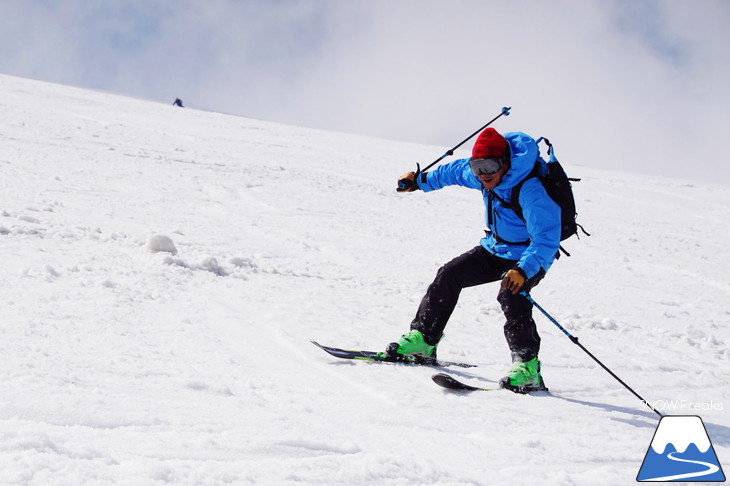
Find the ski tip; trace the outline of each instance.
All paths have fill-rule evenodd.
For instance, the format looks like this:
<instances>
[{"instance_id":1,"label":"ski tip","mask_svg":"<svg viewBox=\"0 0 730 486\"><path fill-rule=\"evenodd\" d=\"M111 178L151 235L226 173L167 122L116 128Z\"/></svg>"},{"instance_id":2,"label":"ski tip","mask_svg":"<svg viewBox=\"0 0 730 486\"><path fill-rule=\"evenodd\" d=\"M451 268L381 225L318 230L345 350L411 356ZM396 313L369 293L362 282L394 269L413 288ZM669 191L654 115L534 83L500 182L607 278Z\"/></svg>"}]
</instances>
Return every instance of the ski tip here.
<instances>
[{"instance_id":1,"label":"ski tip","mask_svg":"<svg viewBox=\"0 0 730 486\"><path fill-rule=\"evenodd\" d=\"M327 346L325 346L314 340L310 340L310 344L311 343L321 349L326 350L327 350Z\"/></svg>"},{"instance_id":2,"label":"ski tip","mask_svg":"<svg viewBox=\"0 0 730 486\"><path fill-rule=\"evenodd\" d=\"M502 389L500 388L490 388L475 386L462 382L452 376L445 373L439 373L432 375L432 380L437 384L442 387L453 391L462 392L485 391L497 391Z\"/></svg>"},{"instance_id":3,"label":"ski tip","mask_svg":"<svg viewBox=\"0 0 730 486\"><path fill-rule=\"evenodd\" d=\"M486 391L490 391L490 389L482 388L469 385L465 383L459 381L447 374L443 373L438 373L433 375L432 376L432 380L437 384L442 387L450 390L467 392L481 390Z\"/></svg>"},{"instance_id":4,"label":"ski tip","mask_svg":"<svg viewBox=\"0 0 730 486\"><path fill-rule=\"evenodd\" d=\"M462 389L458 382L448 375L444 373L437 373L432 375L432 381L441 386L445 388L455 390Z\"/></svg>"}]
</instances>

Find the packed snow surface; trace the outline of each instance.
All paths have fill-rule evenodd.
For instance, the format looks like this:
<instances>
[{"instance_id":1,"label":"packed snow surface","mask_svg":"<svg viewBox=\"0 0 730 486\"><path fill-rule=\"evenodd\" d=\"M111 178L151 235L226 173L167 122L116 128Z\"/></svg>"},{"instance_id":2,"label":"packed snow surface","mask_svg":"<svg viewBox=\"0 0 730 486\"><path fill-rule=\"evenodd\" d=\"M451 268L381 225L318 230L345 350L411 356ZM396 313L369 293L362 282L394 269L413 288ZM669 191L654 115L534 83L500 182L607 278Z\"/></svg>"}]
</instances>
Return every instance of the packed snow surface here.
<instances>
[{"instance_id":1,"label":"packed snow surface","mask_svg":"<svg viewBox=\"0 0 730 486\"><path fill-rule=\"evenodd\" d=\"M440 389L429 378L437 369L338 360L308 342L378 351L406 331L423 292L441 264L478 244L484 224L480 193L455 187L432 193L395 194L397 176L439 156L446 149L294 127L15 78L0 75L0 286L0 485L218 485L222 484L633 485L659 419L535 310L542 341L543 374L552 394L523 396L504 391L459 394ZM558 260L532 296L598 358L663 413L702 416L720 461L730 467L730 280L730 190L727 186L596 170L565 159L578 201L579 220L593 236L563 242L572 257ZM496 284L464 290L439 349L441 358L476 363L478 368L446 370L464 381L491 388L510 366ZM499 131L520 130L518 105L511 116L498 122ZM554 140L558 154L571 140Z\"/></svg>"}]
</instances>

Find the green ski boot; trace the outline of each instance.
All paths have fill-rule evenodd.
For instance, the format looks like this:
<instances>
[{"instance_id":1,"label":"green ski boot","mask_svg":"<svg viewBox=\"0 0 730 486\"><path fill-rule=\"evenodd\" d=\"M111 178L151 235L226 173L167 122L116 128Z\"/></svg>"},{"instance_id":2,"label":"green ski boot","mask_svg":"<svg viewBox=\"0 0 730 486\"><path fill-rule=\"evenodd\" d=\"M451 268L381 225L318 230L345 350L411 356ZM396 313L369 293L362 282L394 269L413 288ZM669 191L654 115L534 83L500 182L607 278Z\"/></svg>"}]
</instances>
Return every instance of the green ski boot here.
<instances>
[{"instance_id":1,"label":"green ski boot","mask_svg":"<svg viewBox=\"0 0 730 486\"><path fill-rule=\"evenodd\" d=\"M520 361L514 361L512 366L507 376L503 377L500 381L500 387L504 388L517 393L527 393L535 391L547 391L544 382L540 373L540 362L536 356L532 360L524 362Z\"/></svg>"},{"instance_id":2,"label":"green ski boot","mask_svg":"<svg viewBox=\"0 0 730 486\"><path fill-rule=\"evenodd\" d=\"M390 343L387 347L385 353L379 353L382 357L399 358L409 356L425 357L431 360L436 360L436 350L438 343L434 345L429 345L420 331L416 330L412 330L405 334L396 342Z\"/></svg>"}]
</instances>

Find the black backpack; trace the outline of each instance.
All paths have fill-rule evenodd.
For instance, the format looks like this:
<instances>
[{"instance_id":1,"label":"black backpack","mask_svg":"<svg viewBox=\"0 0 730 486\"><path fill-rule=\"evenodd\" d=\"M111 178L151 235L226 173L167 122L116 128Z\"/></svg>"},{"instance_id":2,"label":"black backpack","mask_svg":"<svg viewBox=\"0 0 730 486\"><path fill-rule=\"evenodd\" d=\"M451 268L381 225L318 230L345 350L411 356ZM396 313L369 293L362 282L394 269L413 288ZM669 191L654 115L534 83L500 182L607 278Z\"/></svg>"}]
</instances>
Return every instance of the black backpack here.
<instances>
[{"instance_id":1,"label":"black backpack","mask_svg":"<svg viewBox=\"0 0 730 486\"><path fill-rule=\"evenodd\" d=\"M576 222L577 212L571 183L581 179L569 178L555 156L552 144L545 138L541 138L536 142L544 141L548 146L549 161L547 162L539 155L533 169L525 178L513 187L510 198L510 202L506 202L494 194L503 205L513 210L520 219L524 220L522 209L519 203L519 194L524 182L531 178L536 177L541 181L547 193L559 206L561 210L561 241L578 234L578 227L585 235L590 236L581 225ZM571 256L561 245L560 250L568 256Z\"/></svg>"}]
</instances>

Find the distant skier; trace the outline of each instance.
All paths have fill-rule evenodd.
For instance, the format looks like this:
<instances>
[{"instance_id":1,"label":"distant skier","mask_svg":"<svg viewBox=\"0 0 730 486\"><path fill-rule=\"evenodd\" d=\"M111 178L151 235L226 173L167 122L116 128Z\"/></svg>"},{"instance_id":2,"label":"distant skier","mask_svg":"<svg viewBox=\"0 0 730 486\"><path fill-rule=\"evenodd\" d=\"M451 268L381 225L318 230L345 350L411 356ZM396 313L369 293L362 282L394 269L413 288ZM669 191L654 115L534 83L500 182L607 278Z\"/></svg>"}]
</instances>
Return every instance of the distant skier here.
<instances>
[{"instance_id":1,"label":"distant skier","mask_svg":"<svg viewBox=\"0 0 730 486\"><path fill-rule=\"evenodd\" d=\"M428 192L452 185L481 190L486 210L487 234L476 247L442 266L427 291L410 326L411 330L394 343L389 344L384 354L393 357L400 355L415 355L434 356L446 325L457 303L462 288L502 280L497 297L506 318L504 333L511 352L512 366L499 385L513 391L527 391L544 389L538 357L540 339L532 314L532 304L518 292L531 290L543 278L558 254L561 234L560 208L547 194L539 179L530 175L539 154L537 141L522 132L507 133L503 136L492 128L487 128L477 138L470 158L455 160L432 171L418 174L410 172L401 177L406 180L398 192L411 192L419 189ZM524 221L508 205L513 187L526 178L518 197ZM429 221L421 221L419 227L427 226Z\"/></svg>"},{"instance_id":2,"label":"distant skier","mask_svg":"<svg viewBox=\"0 0 730 486\"><path fill-rule=\"evenodd\" d=\"M174 106L183 107L184 107L183 104L182 100L178 98L177 97L173 103Z\"/></svg>"}]
</instances>

